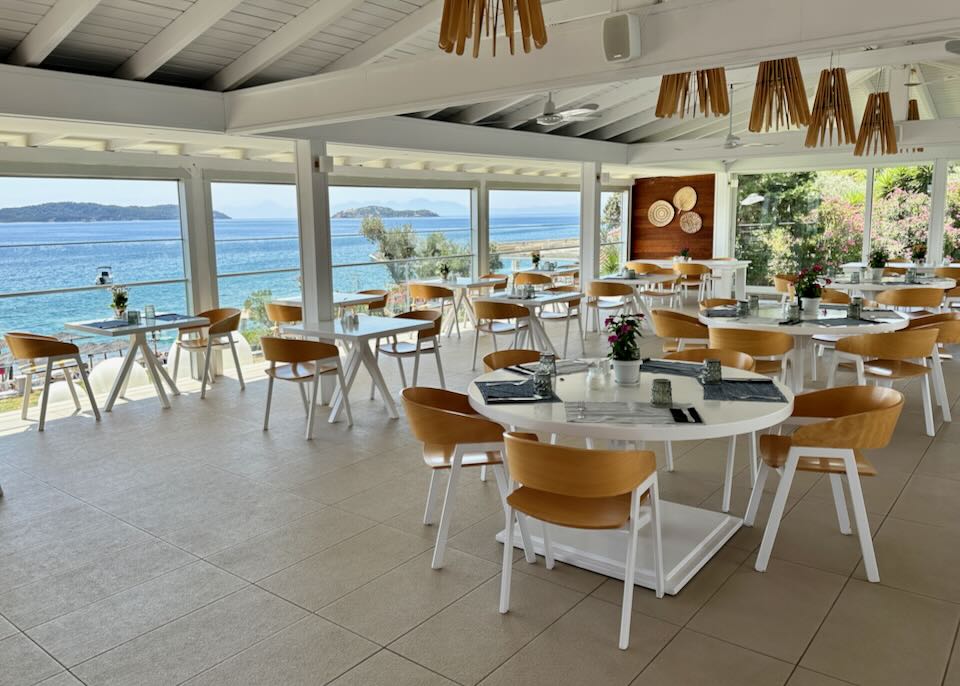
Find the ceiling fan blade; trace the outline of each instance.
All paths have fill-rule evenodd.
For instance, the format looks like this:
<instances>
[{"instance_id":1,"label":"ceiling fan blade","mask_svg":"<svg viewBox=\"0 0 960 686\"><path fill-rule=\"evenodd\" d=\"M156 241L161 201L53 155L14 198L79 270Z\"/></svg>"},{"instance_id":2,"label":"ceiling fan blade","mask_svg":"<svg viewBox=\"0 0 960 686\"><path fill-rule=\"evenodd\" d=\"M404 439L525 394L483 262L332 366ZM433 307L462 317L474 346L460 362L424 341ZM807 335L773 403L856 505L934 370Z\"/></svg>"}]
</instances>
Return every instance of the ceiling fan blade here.
<instances>
[{"instance_id":1,"label":"ceiling fan blade","mask_svg":"<svg viewBox=\"0 0 960 686\"><path fill-rule=\"evenodd\" d=\"M742 143L735 147L778 147L779 144L773 143Z\"/></svg>"},{"instance_id":2,"label":"ceiling fan blade","mask_svg":"<svg viewBox=\"0 0 960 686\"><path fill-rule=\"evenodd\" d=\"M577 116L589 114L596 112L599 108L599 105L595 103L589 103L579 107L562 110L553 113L562 116Z\"/></svg>"},{"instance_id":3,"label":"ceiling fan blade","mask_svg":"<svg viewBox=\"0 0 960 686\"><path fill-rule=\"evenodd\" d=\"M529 119L514 119L512 120L498 120L477 122L473 125L484 126L519 125L532 121Z\"/></svg>"},{"instance_id":4,"label":"ceiling fan blade","mask_svg":"<svg viewBox=\"0 0 960 686\"><path fill-rule=\"evenodd\" d=\"M587 121L591 120L600 119L602 115L596 114L586 114L582 115L574 115L570 116L564 115L563 118L565 122L580 121Z\"/></svg>"}]
</instances>

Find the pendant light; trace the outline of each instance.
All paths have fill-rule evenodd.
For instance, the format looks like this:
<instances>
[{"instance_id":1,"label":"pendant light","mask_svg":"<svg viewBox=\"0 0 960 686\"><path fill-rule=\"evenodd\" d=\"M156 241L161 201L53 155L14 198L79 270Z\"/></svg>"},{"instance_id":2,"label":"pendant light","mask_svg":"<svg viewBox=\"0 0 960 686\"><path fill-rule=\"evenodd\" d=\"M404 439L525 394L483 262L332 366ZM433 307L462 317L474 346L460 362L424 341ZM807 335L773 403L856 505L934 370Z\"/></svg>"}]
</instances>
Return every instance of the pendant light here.
<instances>
[{"instance_id":1,"label":"pendant light","mask_svg":"<svg viewBox=\"0 0 960 686\"><path fill-rule=\"evenodd\" d=\"M805 141L805 147L823 147L825 143L833 145L834 132L836 132L838 145L855 143L856 131L853 118L851 101L845 69L833 67L831 58L831 66L821 72L818 87L810 115L810 121Z\"/></svg>"},{"instance_id":2,"label":"pendant light","mask_svg":"<svg viewBox=\"0 0 960 686\"><path fill-rule=\"evenodd\" d=\"M768 131L773 125L778 131L782 125L784 128L804 126L809 123L810 115L805 88L798 58L793 57L761 62L759 66L748 128L752 132Z\"/></svg>"},{"instance_id":3,"label":"pendant light","mask_svg":"<svg viewBox=\"0 0 960 686\"><path fill-rule=\"evenodd\" d=\"M855 156L863 156L867 154L897 154L898 148L889 91L879 91L882 74L882 69L878 73L877 90L869 94L859 131L854 152Z\"/></svg>"},{"instance_id":4,"label":"pendant light","mask_svg":"<svg viewBox=\"0 0 960 686\"><path fill-rule=\"evenodd\" d=\"M697 108L705 116L720 116L728 114L730 109L725 71L723 67L664 75L662 79L655 114L659 118L668 118L678 114L680 119L687 115L696 116Z\"/></svg>"},{"instance_id":5,"label":"pendant light","mask_svg":"<svg viewBox=\"0 0 960 686\"><path fill-rule=\"evenodd\" d=\"M498 24L502 20L505 35L508 41L510 53L515 54L515 26L518 18L523 52L531 52L531 46L540 49L547 43L545 23L540 0L444 0L439 36L439 47L447 53L463 54L469 39L473 39L472 54L474 58L479 56L481 34L493 35L492 52L495 57Z\"/></svg>"}]
</instances>

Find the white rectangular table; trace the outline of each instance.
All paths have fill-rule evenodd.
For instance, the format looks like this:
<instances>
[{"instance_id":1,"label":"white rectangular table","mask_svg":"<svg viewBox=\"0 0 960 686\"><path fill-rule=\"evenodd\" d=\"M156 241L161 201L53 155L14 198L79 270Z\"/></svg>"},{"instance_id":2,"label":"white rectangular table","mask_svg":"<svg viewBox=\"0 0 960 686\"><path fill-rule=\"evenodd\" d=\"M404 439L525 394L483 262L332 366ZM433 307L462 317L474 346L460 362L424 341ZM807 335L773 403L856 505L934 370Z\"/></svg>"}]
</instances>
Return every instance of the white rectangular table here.
<instances>
[{"instance_id":1,"label":"white rectangular table","mask_svg":"<svg viewBox=\"0 0 960 686\"><path fill-rule=\"evenodd\" d=\"M352 293L335 291L333 294L333 303L335 307L350 307L370 304L382 298L382 296L373 294ZM302 307L302 298L298 296L278 299L272 301L280 305Z\"/></svg>"},{"instance_id":2,"label":"white rectangular table","mask_svg":"<svg viewBox=\"0 0 960 686\"><path fill-rule=\"evenodd\" d=\"M529 313L528 323L531 339L531 344L540 350L550 352L557 356L557 351L546 333L541 321L539 314L544 306L559 303L565 303L583 298L584 293L568 292L559 292L553 293L540 291L533 299L515 296L508 292L477 298L478 301L504 302L521 306L527 309Z\"/></svg>"},{"instance_id":3,"label":"white rectangular table","mask_svg":"<svg viewBox=\"0 0 960 686\"><path fill-rule=\"evenodd\" d=\"M521 270L520 273L536 274L552 278L560 276L559 277L571 276L580 270L579 265L574 264L572 265L558 265L556 269L548 270L549 269L534 268Z\"/></svg>"},{"instance_id":4,"label":"white rectangular table","mask_svg":"<svg viewBox=\"0 0 960 686\"><path fill-rule=\"evenodd\" d=\"M64 328L90 334L115 338L125 336L129 338L130 344L107 400L104 410L110 412L125 386L138 350L156 390L162 406L167 409L171 406L163 386L165 382L175 396L181 394L174 381L157 361L150 349L146 337L148 333L164 330L207 326L211 322L203 317L179 316L178 318L167 320L158 318L142 320L140 324L130 325L122 325L111 328L101 328L95 325L112 320L96 320L66 323ZM167 314L158 314L158 317L171 316Z\"/></svg>"},{"instance_id":5,"label":"white rectangular table","mask_svg":"<svg viewBox=\"0 0 960 686\"><path fill-rule=\"evenodd\" d=\"M439 278L409 280L403 285L408 286L418 284L445 287L455 292L453 315L447 322L445 326L447 335L451 335L454 324L454 318L459 317L460 312L465 310L471 322L476 326L476 321L469 295L469 291L485 288L492 288L498 284L504 283L505 277L499 279L491 278L456 277L446 280Z\"/></svg>"},{"instance_id":6,"label":"white rectangular table","mask_svg":"<svg viewBox=\"0 0 960 686\"><path fill-rule=\"evenodd\" d=\"M283 327L284 333L327 341L343 341L349 351L344 370L346 388L338 391L333 395L331 420L336 421L342 409L342 393L349 393L361 365L366 368L386 404L391 418L395 419L399 417L392 395L387 386L370 345L370 341L429 328L433 326L433 322L422 320L400 318L378 317L360 314L358 324L353 327L347 327L338 319L322 321L316 324L306 324ZM324 399L328 399L328 392L324 391Z\"/></svg>"},{"instance_id":7,"label":"white rectangular table","mask_svg":"<svg viewBox=\"0 0 960 686\"><path fill-rule=\"evenodd\" d=\"M650 311L639 292L640 288L647 288L662 283L673 281L678 277L674 274L639 274L634 278L626 278L615 275L600 277L599 281L623 284L633 287L633 300L638 312L644 316L643 326L653 331L652 315Z\"/></svg>"},{"instance_id":8,"label":"white rectangular table","mask_svg":"<svg viewBox=\"0 0 960 686\"><path fill-rule=\"evenodd\" d=\"M747 260L701 259L692 259L686 263L691 264L698 264L706 266L719 273L720 281L718 297L728 297L731 292L735 293L736 299L743 300L747 299L746 290L747 269L751 262ZM675 263L672 259L648 259L641 257L635 257L631 261L647 263L671 269Z\"/></svg>"}]
</instances>

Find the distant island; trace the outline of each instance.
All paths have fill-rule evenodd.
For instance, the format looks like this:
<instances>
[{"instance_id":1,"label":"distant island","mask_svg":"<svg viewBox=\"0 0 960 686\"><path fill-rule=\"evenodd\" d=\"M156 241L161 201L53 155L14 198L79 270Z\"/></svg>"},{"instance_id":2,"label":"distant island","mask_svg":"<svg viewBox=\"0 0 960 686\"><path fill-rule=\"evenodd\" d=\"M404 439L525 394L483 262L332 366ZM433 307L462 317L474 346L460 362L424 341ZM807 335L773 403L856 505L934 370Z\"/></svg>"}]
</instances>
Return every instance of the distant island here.
<instances>
[{"instance_id":1,"label":"distant island","mask_svg":"<svg viewBox=\"0 0 960 686\"><path fill-rule=\"evenodd\" d=\"M342 210L334 214L332 218L360 218L374 216L388 218L429 217L436 217L440 216L435 212L426 209L412 210L398 210L383 206L372 205L362 207Z\"/></svg>"},{"instance_id":2,"label":"distant island","mask_svg":"<svg viewBox=\"0 0 960 686\"><path fill-rule=\"evenodd\" d=\"M31 222L92 222L148 220L173 220L181 218L179 205L172 204L148 206L125 206L78 202L52 202L22 207L0 208L0 223ZM214 218L229 220L229 216L221 212L213 211Z\"/></svg>"}]
</instances>

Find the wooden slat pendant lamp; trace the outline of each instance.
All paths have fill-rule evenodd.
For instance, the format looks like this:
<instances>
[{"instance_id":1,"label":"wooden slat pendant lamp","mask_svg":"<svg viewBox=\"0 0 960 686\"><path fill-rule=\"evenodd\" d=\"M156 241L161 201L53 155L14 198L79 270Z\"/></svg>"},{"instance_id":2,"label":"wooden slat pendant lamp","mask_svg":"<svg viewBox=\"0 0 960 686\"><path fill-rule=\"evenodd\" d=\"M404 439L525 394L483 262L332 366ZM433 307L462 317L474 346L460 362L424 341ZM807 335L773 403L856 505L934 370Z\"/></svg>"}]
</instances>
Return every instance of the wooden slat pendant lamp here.
<instances>
[{"instance_id":1,"label":"wooden slat pendant lamp","mask_svg":"<svg viewBox=\"0 0 960 686\"><path fill-rule=\"evenodd\" d=\"M855 147L854 153L857 157L869 154L894 154L898 153L898 148L889 92L875 92L869 94Z\"/></svg>"},{"instance_id":2,"label":"wooden slat pendant lamp","mask_svg":"<svg viewBox=\"0 0 960 686\"><path fill-rule=\"evenodd\" d=\"M911 98L908 102L906 121L919 121L920 119L918 100Z\"/></svg>"},{"instance_id":3,"label":"wooden slat pendant lamp","mask_svg":"<svg viewBox=\"0 0 960 686\"><path fill-rule=\"evenodd\" d=\"M657 118L670 118L677 114L682 118L687 114L696 117L697 108L705 116L720 116L729 114L730 109L725 71L723 67L695 71L695 78L693 72L687 72L663 75L655 113ZM692 96L695 87L696 99Z\"/></svg>"},{"instance_id":4,"label":"wooden slat pendant lamp","mask_svg":"<svg viewBox=\"0 0 960 686\"><path fill-rule=\"evenodd\" d=\"M497 28L501 19L511 55L515 53L515 22L518 17L523 52L530 52L531 47L542 48L547 42L545 23L540 0L444 0L439 36L439 47L447 53L463 54L469 38L473 40L472 53L474 58L479 56L481 35L493 36L492 53L496 55Z\"/></svg>"},{"instance_id":5,"label":"wooden slat pendant lamp","mask_svg":"<svg viewBox=\"0 0 960 686\"><path fill-rule=\"evenodd\" d=\"M853 118L851 100L844 68L830 68L822 71L812 109L805 142L806 147L823 147L825 142L829 145L833 145L834 130L836 132L838 145L855 143L856 137L856 130Z\"/></svg>"},{"instance_id":6,"label":"wooden slat pendant lamp","mask_svg":"<svg viewBox=\"0 0 960 686\"><path fill-rule=\"evenodd\" d=\"M788 128L792 126L804 126L809 123L810 115L805 86L797 57L760 62L748 128L752 132L768 131L773 125L778 131L781 126Z\"/></svg>"}]
</instances>

